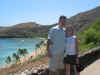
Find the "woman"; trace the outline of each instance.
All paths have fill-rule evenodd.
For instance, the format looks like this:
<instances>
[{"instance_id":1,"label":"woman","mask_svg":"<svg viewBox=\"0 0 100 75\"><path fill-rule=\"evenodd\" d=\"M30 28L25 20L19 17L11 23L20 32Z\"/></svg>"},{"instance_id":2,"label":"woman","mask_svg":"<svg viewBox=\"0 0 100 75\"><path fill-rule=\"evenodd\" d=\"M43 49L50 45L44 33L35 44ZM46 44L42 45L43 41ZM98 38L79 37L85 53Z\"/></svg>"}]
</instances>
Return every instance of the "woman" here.
<instances>
[{"instance_id":1,"label":"woman","mask_svg":"<svg viewBox=\"0 0 100 75\"><path fill-rule=\"evenodd\" d=\"M78 53L78 40L76 36L74 35L73 34L73 30L72 25L69 25L66 29L66 33L65 46L65 51L64 58L64 62L66 65L66 75L70 75L70 65L74 65L75 74L77 75L81 75L80 74L77 70L76 68L76 64L79 64Z\"/></svg>"}]
</instances>

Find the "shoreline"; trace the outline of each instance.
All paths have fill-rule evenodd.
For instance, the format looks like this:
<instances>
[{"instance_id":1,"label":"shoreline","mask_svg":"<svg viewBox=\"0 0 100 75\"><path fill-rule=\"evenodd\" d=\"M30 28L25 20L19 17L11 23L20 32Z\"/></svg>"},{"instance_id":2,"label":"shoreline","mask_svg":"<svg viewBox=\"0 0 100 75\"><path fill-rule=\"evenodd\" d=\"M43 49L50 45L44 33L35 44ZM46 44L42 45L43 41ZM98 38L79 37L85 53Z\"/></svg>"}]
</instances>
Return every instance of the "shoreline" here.
<instances>
[{"instance_id":1,"label":"shoreline","mask_svg":"<svg viewBox=\"0 0 100 75\"><path fill-rule=\"evenodd\" d=\"M16 62L16 61L10 64L5 65L0 67L0 71L1 69L10 68L12 65L17 64L21 63L19 64L21 64L30 60L30 59L35 60L33 59L37 59L37 57L42 55L45 54L45 47L42 47L42 48L38 50L34 50L27 55L23 57L21 57L17 63Z\"/></svg>"},{"instance_id":2,"label":"shoreline","mask_svg":"<svg viewBox=\"0 0 100 75\"><path fill-rule=\"evenodd\" d=\"M34 51L36 53L36 50L33 50L29 52L26 56L20 58L21 62L24 62L25 60L28 60L28 58L30 58L30 57L35 57ZM5 68L8 67L14 64L14 62L12 62L9 64L4 63L4 64L1 64L1 66L0 66L0 70L1 68ZM45 40L46 38L42 38L42 37L36 37L39 38L40 40ZM6 38L2 38L2 39L6 39ZM13 39L12 37L11 39ZM5 60L5 59L2 59ZM1 39L1 38L0 39ZM34 38L33 38L34 39ZM41 52L41 51L40 52Z\"/></svg>"}]
</instances>

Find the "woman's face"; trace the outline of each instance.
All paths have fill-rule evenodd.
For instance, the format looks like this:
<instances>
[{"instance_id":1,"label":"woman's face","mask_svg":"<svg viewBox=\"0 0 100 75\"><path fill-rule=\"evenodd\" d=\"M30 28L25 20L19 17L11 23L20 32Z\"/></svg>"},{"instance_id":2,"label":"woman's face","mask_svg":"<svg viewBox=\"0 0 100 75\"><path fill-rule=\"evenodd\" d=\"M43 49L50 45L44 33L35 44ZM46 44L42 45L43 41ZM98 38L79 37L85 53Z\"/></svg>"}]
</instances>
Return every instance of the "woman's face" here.
<instances>
[{"instance_id":1,"label":"woman's face","mask_svg":"<svg viewBox=\"0 0 100 75\"><path fill-rule=\"evenodd\" d=\"M66 31L66 35L69 36L71 36L73 34L72 29L73 28L68 28Z\"/></svg>"}]
</instances>

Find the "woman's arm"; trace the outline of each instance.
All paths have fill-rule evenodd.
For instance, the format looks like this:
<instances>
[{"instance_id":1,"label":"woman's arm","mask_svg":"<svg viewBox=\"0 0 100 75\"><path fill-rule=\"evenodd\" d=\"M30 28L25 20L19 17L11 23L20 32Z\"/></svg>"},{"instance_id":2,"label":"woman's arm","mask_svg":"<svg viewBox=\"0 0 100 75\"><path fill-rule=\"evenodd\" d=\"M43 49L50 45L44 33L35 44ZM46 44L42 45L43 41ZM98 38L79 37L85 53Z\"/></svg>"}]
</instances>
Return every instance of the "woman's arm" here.
<instances>
[{"instance_id":1,"label":"woman's arm","mask_svg":"<svg viewBox=\"0 0 100 75\"><path fill-rule=\"evenodd\" d=\"M79 41L76 36L75 41L75 46L77 58L77 64L79 64L79 57L78 59L79 51Z\"/></svg>"}]
</instances>

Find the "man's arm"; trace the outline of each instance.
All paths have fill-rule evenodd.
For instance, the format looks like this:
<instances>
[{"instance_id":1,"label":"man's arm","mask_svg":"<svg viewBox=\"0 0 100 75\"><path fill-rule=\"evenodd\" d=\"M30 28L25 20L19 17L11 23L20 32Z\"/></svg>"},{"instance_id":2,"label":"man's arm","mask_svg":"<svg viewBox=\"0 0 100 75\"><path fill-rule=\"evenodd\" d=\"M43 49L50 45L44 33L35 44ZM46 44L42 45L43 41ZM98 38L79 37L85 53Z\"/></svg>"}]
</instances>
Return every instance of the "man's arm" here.
<instances>
[{"instance_id":1,"label":"man's arm","mask_svg":"<svg viewBox=\"0 0 100 75\"><path fill-rule=\"evenodd\" d=\"M52 57L51 56L50 48L53 43L52 39L55 37L53 37L54 33L54 30L52 29L51 28L48 34L47 47L48 57Z\"/></svg>"},{"instance_id":2,"label":"man's arm","mask_svg":"<svg viewBox=\"0 0 100 75\"><path fill-rule=\"evenodd\" d=\"M47 41L47 47L48 57L51 57L50 51L50 47L52 44L52 42L49 38Z\"/></svg>"}]
</instances>

